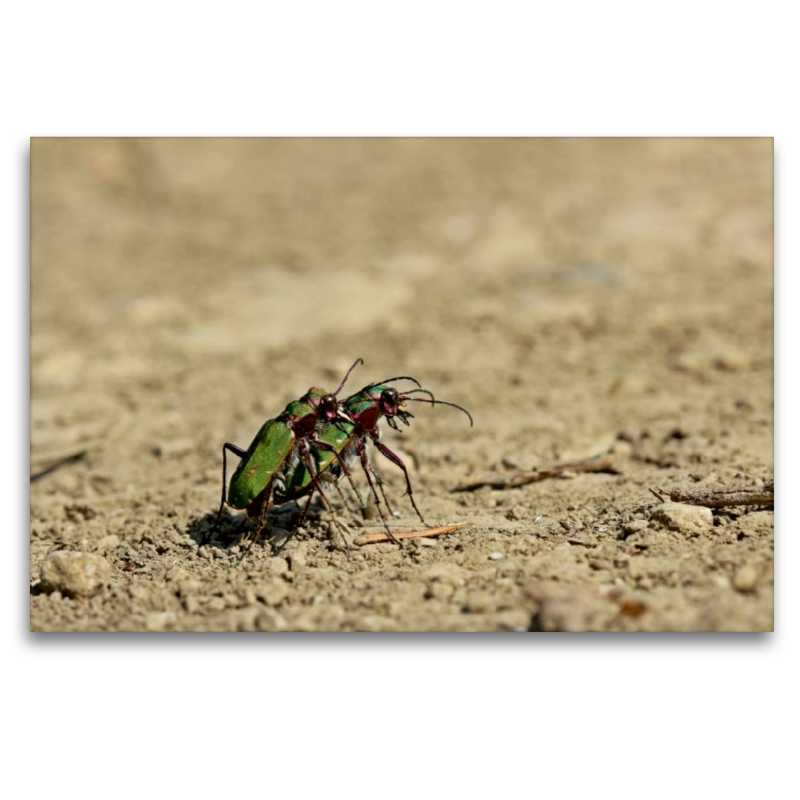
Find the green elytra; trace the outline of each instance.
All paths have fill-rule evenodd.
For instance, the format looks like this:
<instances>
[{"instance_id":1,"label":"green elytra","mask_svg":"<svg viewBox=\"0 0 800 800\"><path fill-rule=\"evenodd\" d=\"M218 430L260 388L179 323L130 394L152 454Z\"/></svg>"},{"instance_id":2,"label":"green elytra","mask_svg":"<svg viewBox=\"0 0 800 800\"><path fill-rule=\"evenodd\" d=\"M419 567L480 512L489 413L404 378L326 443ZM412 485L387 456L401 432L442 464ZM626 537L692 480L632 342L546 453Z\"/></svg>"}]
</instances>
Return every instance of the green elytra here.
<instances>
[{"instance_id":1,"label":"green elytra","mask_svg":"<svg viewBox=\"0 0 800 800\"><path fill-rule=\"evenodd\" d=\"M266 421L243 456L231 479L227 496L227 504L235 509L247 509L264 491L293 453L297 432L293 425L287 424L292 420L318 416L310 401L319 398L327 394L324 389L312 388L302 400L289 403L284 411L278 418Z\"/></svg>"},{"instance_id":2,"label":"green elytra","mask_svg":"<svg viewBox=\"0 0 800 800\"><path fill-rule=\"evenodd\" d=\"M322 432L318 434L317 441L331 446L334 450L312 450L314 472L319 479L325 482L332 482L341 476L340 472L334 476L329 469L336 458L337 453L347 462L346 448L348 444L354 444L355 425L350 422L340 420L330 424ZM279 493L279 499L283 501L303 496L311 486L311 475L306 464L299 461L295 468L288 473L285 481L284 488Z\"/></svg>"},{"instance_id":3,"label":"green elytra","mask_svg":"<svg viewBox=\"0 0 800 800\"><path fill-rule=\"evenodd\" d=\"M337 419L339 406L337 396L352 370L364 360L358 358L348 371L336 392L330 393L320 387L312 387L300 400L289 403L279 417L264 424L246 451L230 442L223 445L222 497L218 516L218 520L226 503L235 509L246 509L248 517L259 517L257 534L264 528L274 485L283 475L292 471L302 459L312 470L310 445L316 438L318 425ZM226 450L240 457L241 461L231 479L226 498ZM338 524L313 472L309 479L322 496L336 524Z\"/></svg>"}]
</instances>

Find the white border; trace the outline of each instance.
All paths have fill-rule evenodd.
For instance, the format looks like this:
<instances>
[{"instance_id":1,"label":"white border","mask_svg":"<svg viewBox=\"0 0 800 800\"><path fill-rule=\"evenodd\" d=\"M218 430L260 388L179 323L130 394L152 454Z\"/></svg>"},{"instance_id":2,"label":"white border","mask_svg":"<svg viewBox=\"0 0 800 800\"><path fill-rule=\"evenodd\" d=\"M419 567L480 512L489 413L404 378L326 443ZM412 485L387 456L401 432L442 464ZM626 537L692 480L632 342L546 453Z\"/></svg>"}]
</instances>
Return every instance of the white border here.
<instances>
[{"instance_id":1,"label":"white border","mask_svg":"<svg viewBox=\"0 0 800 800\"><path fill-rule=\"evenodd\" d=\"M797 238L796 28L779 3L742 6L719 3L403 3L141 3L120 6L79 2L18 4L3 15L7 42L0 56L8 99L2 133L3 241L8 247L2 295L6 374L14 377L2 417L11 451L3 460L4 485L14 501L3 563L6 710L4 730L13 733L9 782L76 796L88 787L124 798L150 791L213 794L258 790L377 792L388 797L518 792L663 797L690 789L690 796L781 796L778 786L795 784L789 773L792 722L798 710L796 596L791 575L797 549L780 488L796 485L788 454L797 442L797 423L787 399L793 395ZM43 640L29 635L19 565L27 563L24 475L28 394L27 167L28 136L85 135L753 135L776 137L777 456L779 477L777 633L769 636L556 637L521 640L488 637L294 638L289 645L218 637L159 640L142 637L108 647L89 637Z\"/></svg>"}]
</instances>

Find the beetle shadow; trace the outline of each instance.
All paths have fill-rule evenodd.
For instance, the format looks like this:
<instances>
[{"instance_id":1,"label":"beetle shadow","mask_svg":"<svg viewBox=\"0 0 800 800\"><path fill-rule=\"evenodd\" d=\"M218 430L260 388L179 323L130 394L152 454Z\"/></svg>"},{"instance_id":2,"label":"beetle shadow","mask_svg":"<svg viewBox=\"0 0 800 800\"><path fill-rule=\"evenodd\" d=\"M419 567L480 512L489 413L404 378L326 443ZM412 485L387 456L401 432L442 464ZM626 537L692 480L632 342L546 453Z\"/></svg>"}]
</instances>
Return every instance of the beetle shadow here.
<instances>
[{"instance_id":1,"label":"beetle shadow","mask_svg":"<svg viewBox=\"0 0 800 800\"><path fill-rule=\"evenodd\" d=\"M258 519L248 519L245 514L232 514L225 509L220 517L216 511L191 520L185 531L198 546L207 546L223 550L229 550L254 536L258 526ZM300 509L297 503L293 501L270 509L267 516L267 525L258 537L264 542L280 542L288 531L291 531L300 516ZM283 534L276 537L277 531Z\"/></svg>"}]
</instances>

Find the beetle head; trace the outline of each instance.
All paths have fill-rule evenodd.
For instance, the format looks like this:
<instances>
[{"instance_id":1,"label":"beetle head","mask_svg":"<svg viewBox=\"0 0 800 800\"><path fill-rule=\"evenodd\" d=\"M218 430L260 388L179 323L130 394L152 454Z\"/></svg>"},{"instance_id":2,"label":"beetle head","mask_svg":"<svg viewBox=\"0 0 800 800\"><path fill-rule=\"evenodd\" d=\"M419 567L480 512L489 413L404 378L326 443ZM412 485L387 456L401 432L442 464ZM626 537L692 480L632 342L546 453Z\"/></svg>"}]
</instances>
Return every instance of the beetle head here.
<instances>
[{"instance_id":1,"label":"beetle head","mask_svg":"<svg viewBox=\"0 0 800 800\"><path fill-rule=\"evenodd\" d=\"M378 401L380 408L388 423L393 429L398 430L396 420L399 420L408 427L409 424L408 419L414 416L407 410L406 401L410 398L401 394L393 387L389 387L382 391Z\"/></svg>"},{"instance_id":2,"label":"beetle head","mask_svg":"<svg viewBox=\"0 0 800 800\"><path fill-rule=\"evenodd\" d=\"M379 406L382 412L388 419L406 410L403 402L405 399L394 387L389 387L382 390L378 399Z\"/></svg>"},{"instance_id":3,"label":"beetle head","mask_svg":"<svg viewBox=\"0 0 800 800\"><path fill-rule=\"evenodd\" d=\"M337 417L339 405L336 395L318 387L312 387L305 396L308 402L314 409L322 420L331 421Z\"/></svg>"},{"instance_id":4,"label":"beetle head","mask_svg":"<svg viewBox=\"0 0 800 800\"><path fill-rule=\"evenodd\" d=\"M337 417L339 407L339 403L335 394L328 393L319 400L318 413L321 418L327 421L331 421Z\"/></svg>"}]
</instances>

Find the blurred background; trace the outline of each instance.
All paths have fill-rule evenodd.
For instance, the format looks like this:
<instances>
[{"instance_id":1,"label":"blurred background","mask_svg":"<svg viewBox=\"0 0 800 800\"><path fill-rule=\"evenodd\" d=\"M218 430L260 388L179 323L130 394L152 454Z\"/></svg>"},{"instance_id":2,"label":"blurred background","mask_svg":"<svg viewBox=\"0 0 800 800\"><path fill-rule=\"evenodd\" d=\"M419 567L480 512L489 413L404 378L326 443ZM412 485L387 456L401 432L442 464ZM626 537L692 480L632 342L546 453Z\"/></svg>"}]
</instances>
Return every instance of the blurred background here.
<instances>
[{"instance_id":1,"label":"blurred background","mask_svg":"<svg viewBox=\"0 0 800 800\"><path fill-rule=\"evenodd\" d=\"M119 422L127 432L126 457L102 464L108 481L126 481L134 456L191 449L194 475L198 457L211 468L223 440L247 444L263 419L276 416L287 402L315 384L333 385L358 356L367 362L352 376L353 386L399 373L411 373L441 396L473 410L477 428L467 433L457 412L420 413L419 426L435 425L443 452L469 437L473 464L489 466L500 454L520 449L526 458L552 458L645 419L714 413L721 392L747 403L754 414L771 415L772 305L772 140L762 139L33 139L31 154L32 241L31 259L32 454L48 454L102 436ZM757 369L762 385L747 385Z\"/></svg>"}]
</instances>

